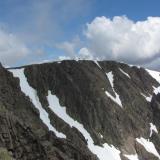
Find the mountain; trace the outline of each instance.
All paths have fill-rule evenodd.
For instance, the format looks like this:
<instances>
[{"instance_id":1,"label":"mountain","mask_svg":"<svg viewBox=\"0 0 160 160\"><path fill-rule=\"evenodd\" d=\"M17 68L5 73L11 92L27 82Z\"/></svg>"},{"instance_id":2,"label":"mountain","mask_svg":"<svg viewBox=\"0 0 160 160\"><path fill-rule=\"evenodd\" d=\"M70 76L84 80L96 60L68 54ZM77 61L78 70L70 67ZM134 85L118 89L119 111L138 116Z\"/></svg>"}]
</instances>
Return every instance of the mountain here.
<instances>
[{"instance_id":1,"label":"mountain","mask_svg":"<svg viewBox=\"0 0 160 160\"><path fill-rule=\"evenodd\" d=\"M71 60L66 60L58 62L39 64L7 69L0 65L0 159L5 160L159 160L160 158L160 73L142 68L112 61L87 61L81 60L77 61Z\"/></svg>"}]
</instances>

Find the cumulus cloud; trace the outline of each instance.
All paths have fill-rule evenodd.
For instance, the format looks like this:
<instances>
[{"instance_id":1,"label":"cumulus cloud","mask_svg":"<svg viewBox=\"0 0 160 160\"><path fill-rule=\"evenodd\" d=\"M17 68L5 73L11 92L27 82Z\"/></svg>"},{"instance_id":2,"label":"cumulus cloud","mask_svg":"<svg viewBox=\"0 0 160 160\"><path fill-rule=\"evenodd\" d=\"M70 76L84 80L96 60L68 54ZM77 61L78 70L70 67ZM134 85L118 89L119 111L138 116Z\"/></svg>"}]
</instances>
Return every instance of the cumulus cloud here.
<instances>
[{"instance_id":1,"label":"cumulus cloud","mask_svg":"<svg viewBox=\"0 0 160 160\"><path fill-rule=\"evenodd\" d=\"M0 29L0 62L5 65L11 65L19 60L23 60L21 59L23 58L29 54L29 50L15 35L8 33L5 31Z\"/></svg>"},{"instance_id":2,"label":"cumulus cloud","mask_svg":"<svg viewBox=\"0 0 160 160\"><path fill-rule=\"evenodd\" d=\"M96 58L97 57L100 59L109 59L127 62L128 63L139 64L143 64L148 63L154 60L155 58L160 57L160 44L159 46L160 38L160 17L149 17L145 20L143 21L139 21L135 22L129 19L125 16L117 16L112 19L104 17L97 17L90 23L88 23L84 33L86 37L88 45L87 47L90 55Z\"/></svg>"},{"instance_id":3,"label":"cumulus cloud","mask_svg":"<svg viewBox=\"0 0 160 160\"><path fill-rule=\"evenodd\" d=\"M85 48L81 48L79 51L78 56L82 59L93 60L94 58L90 51L86 48L84 47Z\"/></svg>"}]
</instances>

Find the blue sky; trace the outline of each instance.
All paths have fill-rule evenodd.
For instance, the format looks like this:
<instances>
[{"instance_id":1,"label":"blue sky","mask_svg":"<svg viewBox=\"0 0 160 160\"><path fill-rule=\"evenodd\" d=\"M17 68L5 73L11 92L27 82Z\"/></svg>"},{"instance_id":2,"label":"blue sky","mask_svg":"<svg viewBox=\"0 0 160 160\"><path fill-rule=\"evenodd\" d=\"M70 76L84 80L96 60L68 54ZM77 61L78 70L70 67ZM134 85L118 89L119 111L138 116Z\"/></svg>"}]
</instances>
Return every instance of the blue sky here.
<instances>
[{"instance_id":1,"label":"blue sky","mask_svg":"<svg viewBox=\"0 0 160 160\"><path fill-rule=\"evenodd\" d=\"M6 35L0 36L5 38L11 34L13 35L13 40L8 41L17 41L17 43L12 46L19 46L20 50L15 50L11 54L11 48L5 52L9 55L5 56L4 53L1 53L4 50L2 49L4 44L0 44L0 62L1 60L3 64L12 66L30 63L47 59L57 59L57 57L62 55L71 56L70 53L66 55L66 50L66 46L70 48L67 51L74 50L73 52L78 52L82 48L86 48L89 43L84 32L88 29L86 23L92 23L96 17L101 17L103 16L112 20L113 17L118 16L127 16L129 20L136 22L139 21L145 21L149 16L156 17L160 17L160 9L159 11L160 1L158 0L133 0L135 1L127 0L26 0L0 0L0 25L1 31ZM17 57L12 55L25 50L24 56L19 54ZM5 43L5 48L7 48L8 42ZM9 58L11 60L6 60ZM98 52L97 55L98 58Z\"/></svg>"},{"instance_id":2,"label":"blue sky","mask_svg":"<svg viewBox=\"0 0 160 160\"><path fill-rule=\"evenodd\" d=\"M115 16L126 15L131 19L136 21L139 20L143 20L147 18L145 17L152 16L159 16L160 14L159 8L160 2L159 0L122 0L102 0L96 2L97 8L96 5L94 11L95 15L93 16L104 16L111 17Z\"/></svg>"}]
</instances>

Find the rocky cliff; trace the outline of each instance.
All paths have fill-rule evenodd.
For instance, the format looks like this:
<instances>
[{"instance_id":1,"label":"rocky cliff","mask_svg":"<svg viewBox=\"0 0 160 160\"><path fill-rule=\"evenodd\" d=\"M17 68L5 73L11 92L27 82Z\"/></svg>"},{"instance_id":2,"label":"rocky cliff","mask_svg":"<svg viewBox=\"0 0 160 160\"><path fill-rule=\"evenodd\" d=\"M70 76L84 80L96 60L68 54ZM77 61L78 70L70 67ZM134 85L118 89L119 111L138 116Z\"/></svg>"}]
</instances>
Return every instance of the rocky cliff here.
<instances>
[{"instance_id":1,"label":"rocky cliff","mask_svg":"<svg viewBox=\"0 0 160 160\"><path fill-rule=\"evenodd\" d=\"M16 68L6 69L0 66L0 159L29 160L122 160L160 160L160 136L159 132L160 128L160 76L158 72L148 70L138 67L111 61L74 61L70 60L43 64L38 64Z\"/></svg>"}]
</instances>

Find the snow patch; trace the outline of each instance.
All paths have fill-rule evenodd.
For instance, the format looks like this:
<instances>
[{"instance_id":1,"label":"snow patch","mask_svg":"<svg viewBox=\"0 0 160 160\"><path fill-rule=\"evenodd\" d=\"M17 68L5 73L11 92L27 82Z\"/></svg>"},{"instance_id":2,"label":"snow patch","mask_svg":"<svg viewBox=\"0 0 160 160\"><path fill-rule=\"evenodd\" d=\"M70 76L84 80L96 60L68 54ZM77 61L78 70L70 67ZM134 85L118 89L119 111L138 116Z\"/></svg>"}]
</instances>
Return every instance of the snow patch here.
<instances>
[{"instance_id":1,"label":"snow patch","mask_svg":"<svg viewBox=\"0 0 160 160\"><path fill-rule=\"evenodd\" d=\"M136 67L140 69L141 67L141 66L130 64L126 64L131 67Z\"/></svg>"},{"instance_id":2,"label":"snow patch","mask_svg":"<svg viewBox=\"0 0 160 160\"><path fill-rule=\"evenodd\" d=\"M145 70L155 79L160 83L160 72L155 71L147 69Z\"/></svg>"},{"instance_id":3,"label":"snow patch","mask_svg":"<svg viewBox=\"0 0 160 160\"><path fill-rule=\"evenodd\" d=\"M155 133L158 133L158 131L155 125L151 123L150 124L150 138L152 135L154 130Z\"/></svg>"},{"instance_id":4,"label":"snow patch","mask_svg":"<svg viewBox=\"0 0 160 160\"><path fill-rule=\"evenodd\" d=\"M114 79L113 76L112 71L107 73L106 74L112 87L114 90L114 84L113 83Z\"/></svg>"},{"instance_id":5,"label":"snow patch","mask_svg":"<svg viewBox=\"0 0 160 160\"><path fill-rule=\"evenodd\" d=\"M160 159L160 156L155 147L153 143L148 140L147 140L142 137L140 138L136 138L136 141L142 145L146 150L147 151L153 154Z\"/></svg>"},{"instance_id":6,"label":"snow patch","mask_svg":"<svg viewBox=\"0 0 160 160\"><path fill-rule=\"evenodd\" d=\"M37 91L30 86L27 81L27 77L26 79L24 72L24 68L20 68L22 69L18 69L10 70L10 72L12 72L14 77L18 77L20 81L20 84L21 90L24 94L30 98L30 100L33 104L39 111L40 115L40 118L43 122L48 128L49 130L53 131L56 135L57 137L62 138L66 138L66 134L65 136L64 134L57 131L51 124L48 114L43 108L39 100L37 93Z\"/></svg>"},{"instance_id":7,"label":"snow patch","mask_svg":"<svg viewBox=\"0 0 160 160\"><path fill-rule=\"evenodd\" d=\"M119 69L120 71L129 78L131 79L131 78L128 73L127 73L123 70L120 68Z\"/></svg>"},{"instance_id":8,"label":"snow patch","mask_svg":"<svg viewBox=\"0 0 160 160\"><path fill-rule=\"evenodd\" d=\"M147 69L146 70L150 75L152 77L158 82L160 83L160 72L155 71ZM153 86L154 91L152 92L155 93L157 95L159 92L160 94L160 86L158 87ZM146 97L148 96L145 96L146 100L149 100L147 101L151 102L152 96Z\"/></svg>"},{"instance_id":9,"label":"snow patch","mask_svg":"<svg viewBox=\"0 0 160 160\"><path fill-rule=\"evenodd\" d=\"M120 101L120 97L114 89L114 87L113 80L114 82L112 71L108 73L106 73L106 74L108 78L111 85L112 89L114 92L116 96L117 97L113 97L108 91L105 91L106 95L109 97L121 107L123 107L122 104L121 99Z\"/></svg>"},{"instance_id":10,"label":"snow patch","mask_svg":"<svg viewBox=\"0 0 160 160\"><path fill-rule=\"evenodd\" d=\"M99 64L97 60L94 60L94 62L101 70L102 68Z\"/></svg>"},{"instance_id":11,"label":"snow patch","mask_svg":"<svg viewBox=\"0 0 160 160\"><path fill-rule=\"evenodd\" d=\"M138 157L138 155L136 154L134 155L123 155L126 157L130 160L139 160Z\"/></svg>"},{"instance_id":12,"label":"snow patch","mask_svg":"<svg viewBox=\"0 0 160 160\"><path fill-rule=\"evenodd\" d=\"M99 134L101 138L102 140L103 138L103 136L100 132Z\"/></svg>"},{"instance_id":13,"label":"snow patch","mask_svg":"<svg viewBox=\"0 0 160 160\"><path fill-rule=\"evenodd\" d=\"M147 97L145 94L141 93L142 96L149 102L151 102L152 96L151 95Z\"/></svg>"},{"instance_id":14,"label":"snow patch","mask_svg":"<svg viewBox=\"0 0 160 160\"><path fill-rule=\"evenodd\" d=\"M116 98L111 95L108 91L105 91L105 94L110 98L121 107L123 107L120 99L118 94L116 94Z\"/></svg>"},{"instance_id":15,"label":"snow patch","mask_svg":"<svg viewBox=\"0 0 160 160\"><path fill-rule=\"evenodd\" d=\"M112 145L111 146L107 144L108 143L103 144L103 147L95 145L93 140L90 135L90 134L84 127L84 126L77 121L75 120L67 114L66 109L65 107L60 105L58 97L56 95L52 95L50 90L49 92L48 90L48 94L47 98L49 105L50 109L59 117L64 120L67 124L78 129L82 134L85 138L87 141L88 147L91 151L92 153L96 154L99 159L102 160L121 160L120 155L120 151L117 149Z\"/></svg>"},{"instance_id":16,"label":"snow patch","mask_svg":"<svg viewBox=\"0 0 160 160\"><path fill-rule=\"evenodd\" d=\"M154 92L157 96L158 93L160 93L160 85L159 87L155 88L157 87L152 87L154 88Z\"/></svg>"}]
</instances>

